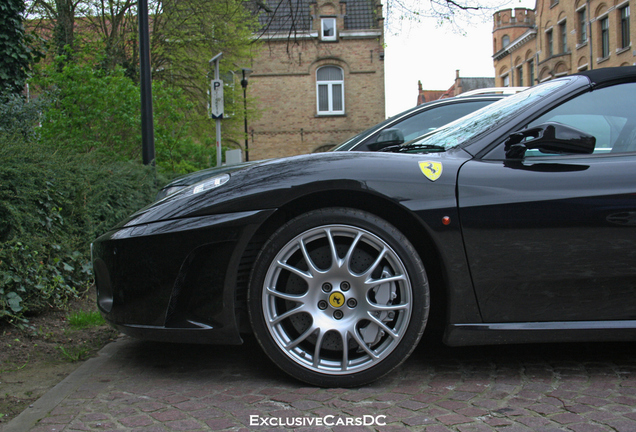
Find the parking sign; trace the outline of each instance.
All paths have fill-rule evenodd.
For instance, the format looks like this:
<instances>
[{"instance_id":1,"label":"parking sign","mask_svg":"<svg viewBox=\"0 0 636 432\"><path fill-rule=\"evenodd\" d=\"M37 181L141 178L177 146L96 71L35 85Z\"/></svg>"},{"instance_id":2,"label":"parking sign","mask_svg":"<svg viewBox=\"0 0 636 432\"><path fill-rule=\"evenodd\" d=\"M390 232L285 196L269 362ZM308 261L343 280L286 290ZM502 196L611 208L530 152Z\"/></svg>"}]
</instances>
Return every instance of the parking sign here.
<instances>
[{"instance_id":1,"label":"parking sign","mask_svg":"<svg viewBox=\"0 0 636 432\"><path fill-rule=\"evenodd\" d=\"M211 83L211 87L212 91L211 96L211 117L215 119L222 119L224 112L223 82L222 80L218 79L214 79Z\"/></svg>"}]
</instances>

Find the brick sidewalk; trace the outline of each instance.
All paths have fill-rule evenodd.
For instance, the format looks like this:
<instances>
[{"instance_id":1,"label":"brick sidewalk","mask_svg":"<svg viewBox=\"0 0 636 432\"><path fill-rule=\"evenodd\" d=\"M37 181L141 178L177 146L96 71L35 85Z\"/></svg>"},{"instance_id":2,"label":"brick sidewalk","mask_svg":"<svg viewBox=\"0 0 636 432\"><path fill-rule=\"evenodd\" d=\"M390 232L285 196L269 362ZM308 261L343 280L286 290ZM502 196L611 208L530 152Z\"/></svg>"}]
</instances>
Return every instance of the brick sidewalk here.
<instances>
[{"instance_id":1,"label":"brick sidewalk","mask_svg":"<svg viewBox=\"0 0 636 432\"><path fill-rule=\"evenodd\" d=\"M423 343L405 364L386 378L371 385L356 389L323 389L308 387L288 377L271 364L251 338L241 347L160 344L123 338L108 348L110 353L66 383L66 391L50 395L52 403L32 431L158 431L251 430L349 431L368 430L391 431L516 431L571 431L575 432L636 431L636 344L577 344L460 348L432 347L429 351Z\"/></svg>"}]
</instances>

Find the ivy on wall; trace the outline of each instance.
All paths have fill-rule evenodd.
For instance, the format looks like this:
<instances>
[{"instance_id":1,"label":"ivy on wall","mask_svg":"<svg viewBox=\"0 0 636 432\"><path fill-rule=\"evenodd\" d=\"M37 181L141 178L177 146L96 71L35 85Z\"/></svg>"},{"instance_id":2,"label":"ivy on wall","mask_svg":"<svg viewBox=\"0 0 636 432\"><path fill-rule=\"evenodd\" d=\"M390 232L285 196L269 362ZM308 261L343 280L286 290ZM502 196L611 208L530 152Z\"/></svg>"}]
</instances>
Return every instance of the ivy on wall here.
<instances>
[{"instance_id":1,"label":"ivy on wall","mask_svg":"<svg viewBox=\"0 0 636 432\"><path fill-rule=\"evenodd\" d=\"M30 47L33 37L25 34L24 27L22 22L25 5L24 0L2 0L0 4L0 94L18 94L23 91L30 67L41 56L37 53Z\"/></svg>"}]
</instances>

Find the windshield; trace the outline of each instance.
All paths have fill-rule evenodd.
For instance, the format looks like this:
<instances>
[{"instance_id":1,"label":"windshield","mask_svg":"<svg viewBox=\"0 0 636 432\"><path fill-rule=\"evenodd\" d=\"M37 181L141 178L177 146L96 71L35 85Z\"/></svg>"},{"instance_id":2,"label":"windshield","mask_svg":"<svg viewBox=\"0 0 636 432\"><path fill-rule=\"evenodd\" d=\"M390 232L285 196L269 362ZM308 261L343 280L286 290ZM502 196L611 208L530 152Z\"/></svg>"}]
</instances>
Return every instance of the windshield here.
<instances>
[{"instance_id":1,"label":"windshield","mask_svg":"<svg viewBox=\"0 0 636 432\"><path fill-rule=\"evenodd\" d=\"M424 135L402 145L415 151L426 151L426 148L443 148L447 150L469 142L491 129L503 120L510 118L546 96L569 83L570 79L562 79L548 82L503 99L493 104L474 112L428 134Z\"/></svg>"},{"instance_id":2,"label":"windshield","mask_svg":"<svg viewBox=\"0 0 636 432\"><path fill-rule=\"evenodd\" d=\"M360 142L362 138L375 132L383 128L387 124L393 121L397 116L393 116L372 127L357 134L347 140L343 143L330 150L331 151L345 151L349 150ZM399 115L405 114L404 112Z\"/></svg>"}]
</instances>

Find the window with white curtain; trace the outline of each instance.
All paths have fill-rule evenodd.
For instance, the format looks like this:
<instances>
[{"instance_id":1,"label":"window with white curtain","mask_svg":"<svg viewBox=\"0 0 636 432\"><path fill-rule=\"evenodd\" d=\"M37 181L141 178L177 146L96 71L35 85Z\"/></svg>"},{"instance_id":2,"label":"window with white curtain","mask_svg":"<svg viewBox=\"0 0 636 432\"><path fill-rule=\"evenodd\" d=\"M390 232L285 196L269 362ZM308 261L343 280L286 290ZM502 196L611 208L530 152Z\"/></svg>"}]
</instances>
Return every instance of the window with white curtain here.
<instances>
[{"instance_id":1,"label":"window with white curtain","mask_svg":"<svg viewBox=\"0 0 636 432\"><path fill-rule=\"evenodd\" d=\"M344 114L344 74L341 68L333 66L327 66L317 69L317 111L319 115L336 114Z\"/></svg>"}]
</instances>

